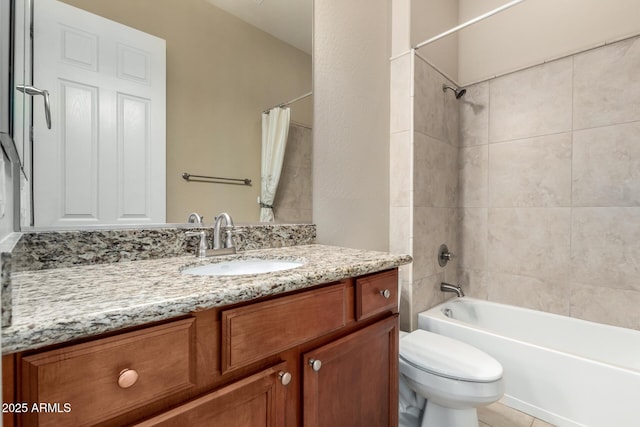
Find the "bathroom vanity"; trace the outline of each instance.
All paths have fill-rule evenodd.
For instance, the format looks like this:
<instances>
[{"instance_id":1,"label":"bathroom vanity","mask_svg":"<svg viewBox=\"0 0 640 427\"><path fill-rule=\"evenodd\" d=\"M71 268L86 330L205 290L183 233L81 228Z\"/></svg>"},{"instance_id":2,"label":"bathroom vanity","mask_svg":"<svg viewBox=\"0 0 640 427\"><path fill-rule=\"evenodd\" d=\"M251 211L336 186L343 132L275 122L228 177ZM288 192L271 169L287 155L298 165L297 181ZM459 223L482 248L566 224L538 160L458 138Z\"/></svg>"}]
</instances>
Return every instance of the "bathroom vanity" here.
<instances>
[{"instance_id":1,"label":"bathroom vanity","mask_svg":"<svg viewBox=\"0 0 640 427\"><path fill-rule=\"evenodd\" d=\"M5 425L41 426L122 425L158 426L181 425L293 426L339 425L397 426L398 324L398 266L410 262L410 257L316 245L305 246L244 252L240 257L278 257L302 259L305 265L288 271L258 275L229 277L198 277L181 274L179 270L198 262L187 257L48 270L15 275L18 299L14 301L14 323L3 331L3 347L7 341L10 353L3 355L3 389L5 405L14 402L11 413L5 413ZM31 323L23 317L27 308L19 298L30 295L37 281L48 280L54 289L45 297L51 300L39 317L36 309ZM72 307L65 313L57 313L66 297ZM81 307L73 308L73 298L82 299Z\"/></svg>"}]
</instances>

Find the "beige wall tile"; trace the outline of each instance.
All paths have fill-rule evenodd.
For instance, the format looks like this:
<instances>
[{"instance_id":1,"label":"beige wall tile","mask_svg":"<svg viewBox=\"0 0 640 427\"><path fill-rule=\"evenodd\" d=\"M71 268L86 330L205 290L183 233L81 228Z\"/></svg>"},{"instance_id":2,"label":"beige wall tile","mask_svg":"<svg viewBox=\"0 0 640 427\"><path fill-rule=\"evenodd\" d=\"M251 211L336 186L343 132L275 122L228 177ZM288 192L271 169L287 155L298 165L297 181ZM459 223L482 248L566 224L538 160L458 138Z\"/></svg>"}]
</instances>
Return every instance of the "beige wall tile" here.
<instances>
[{"instance_id":1,"label":"beige wall tile","mask_svg":"<svg viewBox=\"0 0 640 427\"><path fill-rule=\"evenodd\" d=\"M569 206L571 202L571 133L566 133L552 135L489 145L489 163L492 167L489 171L489 183L490 207L531 207L554 206Z\"/></svg>"},{"instance_id":2,"label":"beige wall tile","mask_svg":"<svg viewBox=\"0 0 640 427\"><path fill-rule=\"evenodd\" d=\"M411 209L408 207L391 207L390 210L390 237L389 235L390 252L398 254L412 254L411 234L412 230L411 225Z\"/></svg>"},{"instance_id":3,"label":"beige wall tile","mask_svg":"<svg viewBox=\"0 0 640 427\"><path fill-rule=\"evenodd\" d=\"M484 82L466 87L467 91L463 98L459 100L460 146L471 146L488 144L489 132L489 82Z\"/></svg>"},{"instance_id":4,"label":"beige wall tile","mask_svg":"<svg viewBox=\"0 0 640 427\"><path fill-rule=\"evenodd\" d=\"M483 270L487 268L487 250L488 228L488 208L459 208L457 230L458 228L458 241L457 248L458 266L467 269Z\"/></svg>"},{"instance_id":5,"label":"beige wall tile","mask_svg":"<svg viewBox=\"0 0 640 427\"><path fill-rule=\"evenodd\" d=\"M633 38L579 54L575 56L574 67L574 129L582 129L640 120L640 81L638 74L640 67L640 38Z\"/></svg>"},{"instance_id":6,"label":"beige wall tile","mask_svg":"<svg viewBox=\"0 0 640 427\"><path fill-rule=\"evenodd\" d=\"M573 206L640 206L640 122L624 124L574 132L573 151Z\"/></svg>"},{"instance_id":7,"label":"beige wall tile","mask_svg":"<svg viewBox=\"0 0 640 427\"><path fill-rule=\"evenodd\" d=\"M409 206L411 202L410 198L412 194L412 169L413 160L412 158L411 135L409 131L397 133L391 135L390 160L390 203L392 207Z\"/></svg>"},{"instance_id":8,"label":"beige wall tile","mask_svg":"<svg viewBox=\"0 0 640 427\"><path fill-rule=\"evenodd\" d=\"M414 212L413 249L412 253L414 258L413 262L414 276L414 280L435 275L443 272L444 268L439 266L437 257L439 246L444 243L448 246L449 250L455 254L457 251L456 225L457 221L456 217L457 213L455 208L435 208L415 207ZM457 267L457 258L454 258L445 268L449 270L455 271Z\"/></svg>"},{"instance_id":9,"label":"beige wall tile","mask_svg":"<svg viewBox=\"0 0 640 427\"><path fill-rule=\"evenodd\" d=\"M460 169L459 173L458 192L458 206L463 207L484 207L488 206L489 183L489 145L480 145L482 146L464 147L460 147L458 160Z\"/></svg>"},{"instance_id":10,"label":"beige wall tile","mask_svg":"<svg viewBox=\"0 0 640 427\"><path fill-rule=\"evenodd\" d=\"M274 209L276 220L283 222L312 222L312 173L311 169L312 157L312 133L311 129L298 125L292 124L289 129L284 161L278 188L274 202Z\"/></svg>"},{"instance_id":11,"label":"beige wall tile","mask_svg":"<svg viewBox=\"0 0 640 427\"><path fill-rule=\"evenodd\" d=\"M458 149L446 143L424 135L420 133L414 133L414 184L413 188L414 194L414 206L429 207L457 207L458 172Z\"/></svg>"},{"instance_id":12,"label":"beige wall tile","mask_svg":"<svg viewBox=\"0 0 640 427\"><path fill-rule=\"evenodd\" d=\"M289 223L312 223L312 209L299 209L279 208L275 208L276 216L276 220L280 222Z\"/></svg>"},{"instance_id":13,"label":"beige wall tile","mask_svg":"<svg viewBox=\"0 0 640 427\"><path fill-rule=\"evenodd\" d=\"M572 96L572 57L552 62L494 79L490 81L490 112L489 137L490 143L570 131L572 122L571 106Z\"/></svg>"},{"instance_id":14,"label":"beige wall tile","mask_svg":"<svg viewBox=\"0 0 640 427\"><path fill-rule=\"evenodd\" d=\"M422 60L416 56L415 63L414 106L414 129L415 131L443 141L445 140L445 124L444 101L445 95L442 89L445 78Z\"/></svg>"},{"instance_id":15,"label":"beige wall tile","mask_svg":"<svg viewBox=\"0 0 640 427\"><path fill-rule=\"evenodd\" d=\"M411 269L411 265L400 267L399 281L400 291L400 300L398 304L400 312L400 329L404 331L411 331L411 303L413 299L412 295L413 291L413 273Z\"/></svg>"},{"instance_id":16,"label":"beige wall tile","mask_svg":"<svg viewBox=\"0 0 640 427\"><path fill-rule=\"evenodd\" d=\"M391 61L390 70L390 83L391 87L390 98L390 132L393 133L410 130L411 124L411 113L412 109L411 86L411 55L404 55Z\"/></svg>"},{"instance_id":17,"label":"beige wall tile","mask_svg":"<svg viewBox=\"0 0 640 427\"><path fill-rule=\"evenodd\" d=\"M570 306L569 302L570 290L565 281L556 281L553 279L541 279L532 277L490 272L489 276L488 285L488 296L491 301L547 312L569 316L570 312Z\"/></svg>"},{"instance_id":18,"label":"beige wall tile","mask_svg":"<svg viewBox=\"0 0 640 427\"><path fill-rule=\"evenodd\" d=\"M435 275L423 278L413 282L412 313L411 317L412 325L412 330L417 329L417 314L445 301L445 299L450 298L452 294L448 294L440 291L440 283L445 280L443 272Z\"/></svg>"},{"instance_id":19,"label":"beige wall tile","mask_svg":"<svg viewBox=\"0 0 640 427\"><path fill-rule=\"evenodd\" d=\"M459 127L459 110L461 102L461 99L457 99L452 91L448 90L444 94L444 140L448 143L455 147L459 147L459 136L460 132ZM455 87L455 84L447 80L446 83L448 86Z\"/></svg>"},{"instance_id":20,"label":"beige wall tile","mask_svg":"<svg viewBox=\"0 0 640 427\"><path fill-rule=\"evenodd\" d=\"M572 284L571 289L571 316L595 322L628 328L640 330L640 296L640 291L634 290L614 290L608 287L602 286L595 286L576 284Z\"/></svg>"},{"instance_id":21,"label":"beige wall tile","mask_svg":"<svg viewBox=\"0 0 640 427\"><path fill-rule=\"evenodd\" d=\"M459 268L457 272L458 274L458 281L461 285L465 295L479 299L488 299L489 275L486 270L474 270Z\"/></svg>"},{"instance_id":22,"label":"beige wall tile","mask_svg":"<svg viewBox=\"0 0 640 427\"><path fill-rule=\"evenodd\" d=\"M543 278L553 278L557 280L565 280L569 277L570 229L571 210L567 208L490 208L488 219L488 268L491 273L506 273Z\"/></svg>"},{"instance_id":23,"label":"beige wall tile","mask_svg":"<svg viewBox=\"0 0 640 427\"><path fill-rule=\"evenodd\" d=\"M574 208L572 218L571 259L573 270L573 280L581 283L620 289L633 289L640 291L640 228L640 208L623 208Z\"/></svg>"}]
</instances>

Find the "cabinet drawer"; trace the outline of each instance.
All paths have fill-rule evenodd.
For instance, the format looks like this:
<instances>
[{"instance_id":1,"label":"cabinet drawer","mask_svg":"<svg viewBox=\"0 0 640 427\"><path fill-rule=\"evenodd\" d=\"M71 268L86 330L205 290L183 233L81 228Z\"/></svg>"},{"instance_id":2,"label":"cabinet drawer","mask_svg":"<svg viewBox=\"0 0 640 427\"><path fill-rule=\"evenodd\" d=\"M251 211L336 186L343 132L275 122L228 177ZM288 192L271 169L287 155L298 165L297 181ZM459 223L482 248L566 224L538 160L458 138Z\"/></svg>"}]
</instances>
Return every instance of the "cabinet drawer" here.
<instances>
[{"instance_id":1,"label":"cabinet drawer","mask_svg":"<svg viewBox=\"0 0 640 427\"><path fill-rule=\"evenodd\" d=\"M260 360L312 339L341 328L346 322L346 281L336 285L295 295L280 298L222 312L222 344L221 367L223 373Z\"/></svg>"},{"instance_id":2,"label":"cabinet drawer","mask_svg":"<svg viewBox=\"0 0 640 427\"><path fill-rule=\"evenodd\" d=\"M141 406L151 401L191 387L195 378L194 319L187 319L141 330L25 357L22 361L24 391L23 400L33 403L59 404L60 412L33 412L26 415L25 425L52 426L79 426L92 425Z\"/></svg>"},{"instance_id":3,"label":"cabinet drawer","mask_svg":"<svg viewBox=\"0 0 640 427\"><path fill-rule=\"evenodd\" d=\"M398 306L398 278L397 269L362 277L356 279L356 320L360 320L385 311L397 312Z\"/></svg>"}]
</instances>

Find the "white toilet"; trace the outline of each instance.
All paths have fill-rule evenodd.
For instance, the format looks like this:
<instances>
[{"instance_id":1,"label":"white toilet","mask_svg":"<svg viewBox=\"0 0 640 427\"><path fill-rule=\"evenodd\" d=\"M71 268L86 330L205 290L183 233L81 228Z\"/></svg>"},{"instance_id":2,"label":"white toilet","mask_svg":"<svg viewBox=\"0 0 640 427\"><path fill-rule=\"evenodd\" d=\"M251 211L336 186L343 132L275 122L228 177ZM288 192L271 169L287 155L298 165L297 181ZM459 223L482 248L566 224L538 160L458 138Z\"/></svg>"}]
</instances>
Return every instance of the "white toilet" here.
<instances>
[{"instance_id":1,"label":"white toilet","mask_svg":"<svg viewBox=\"0 0 640 427\"><path fill-rule=\"evenodd\" d=\"M399 366L400 374L400 426L443 427L479 427L476 408L493 403L502 397L504 390L502 376L504 370L498 361L475 347L448 337L423 330L417 330L409 334L401 333Z\"/></svg>"}]
</instances>

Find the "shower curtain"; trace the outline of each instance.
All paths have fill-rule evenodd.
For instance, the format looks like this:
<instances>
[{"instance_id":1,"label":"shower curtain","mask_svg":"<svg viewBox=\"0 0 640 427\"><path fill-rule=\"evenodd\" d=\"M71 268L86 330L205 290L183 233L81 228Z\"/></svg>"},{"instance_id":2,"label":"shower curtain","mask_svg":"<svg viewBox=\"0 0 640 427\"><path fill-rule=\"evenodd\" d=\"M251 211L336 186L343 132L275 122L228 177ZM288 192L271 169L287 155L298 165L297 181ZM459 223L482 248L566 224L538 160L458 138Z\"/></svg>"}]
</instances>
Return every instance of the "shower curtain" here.
<instances>
[{"instance_id":1,"label":"shower curtain","mask_svg":"<svg viewBox=\"0 0 640 427\"><path fill-rule=\"evenodd\" d=\"M261 172L260 222L270 222L274 221L273 203L276 193L281 173L286 146L290 119L290 112L289 108L276 107L272 109L267 113L262 113L262 149Z\"/></svg>"}]
</instances>

